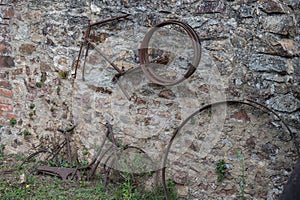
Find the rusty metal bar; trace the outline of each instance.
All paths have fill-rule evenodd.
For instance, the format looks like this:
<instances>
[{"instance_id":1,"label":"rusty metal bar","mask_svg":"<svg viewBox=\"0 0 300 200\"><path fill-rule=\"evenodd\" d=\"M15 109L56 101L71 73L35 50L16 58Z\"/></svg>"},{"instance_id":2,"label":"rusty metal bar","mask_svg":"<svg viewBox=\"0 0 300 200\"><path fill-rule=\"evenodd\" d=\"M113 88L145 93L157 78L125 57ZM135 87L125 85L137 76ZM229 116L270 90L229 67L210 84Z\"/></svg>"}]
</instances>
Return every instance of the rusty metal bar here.
<instances>
[{"instance_id":1,"label":"rusty metal bar","mask_svg":"<svg viewBox=\"0 0 300 200\"><path fill-rule=\"evenodd\" d=\"M172 145L175 138L186 123L192 118L198 114L199 114L205 110L209 109L213 106L217 106L227 104L227 103L232 104L242 104L247 105L253 107L257 109L262 108L259 110L261 110L266 113L270 114L270 113L277 117L282 123L287 130L291 137L291 140L288 141L294 140L294 145L297 151L298 156L300 155L299 146L298 142L295 139L295 134L293 134L291 130L281 117L275 112L266 106L260 103L247 99L245 100L229 100L217 102L212 103L205 105L197 110L183 121L178 128L174 131L172 136L167 146L165 154L163 158L162 165L162 184L164 189L164 193L166 198L166 200L169 200L168 191L166 181L166 167L168 155L170 151Z\"/></svg>"}]
</instances>

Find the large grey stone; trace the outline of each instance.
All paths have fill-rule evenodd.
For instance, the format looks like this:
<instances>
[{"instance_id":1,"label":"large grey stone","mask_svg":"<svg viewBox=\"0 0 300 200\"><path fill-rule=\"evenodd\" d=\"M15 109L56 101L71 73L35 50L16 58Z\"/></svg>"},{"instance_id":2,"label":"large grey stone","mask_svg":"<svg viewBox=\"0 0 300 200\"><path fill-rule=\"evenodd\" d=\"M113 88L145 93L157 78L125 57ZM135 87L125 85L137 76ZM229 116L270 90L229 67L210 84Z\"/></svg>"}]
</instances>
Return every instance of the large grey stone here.
<instances>
[{"instance_id":1,"label":"large grey stone","mask_svg":"<svg viewBox=\"0 0 300 200\"><path fill-rule=\"evenodd\" d=\"M271 34L266 34L256 38L254 40L254 47L256 52L258 53L262 53L275 55L287 57L292 57L300 55L297 43L293 40L289 39L282 39L275 36Z\"/></svg>"},{"instance_id":2,"label":"large grey stone","mask_svg":"<svg viewBox=\"0 0 300 200\"><path fill-rule=\"evenodd\" d=\"M283 14L284 13L286 14L291 13L291 9L286 5L278 1L274 0L261 0L259 3L259 8L265 12L270 14L275 13L279 13Z\"/></svg>"},{"instance_id":3,"label":"large grey stone","mask_svg":"<svg viewBox=\"0 0 300 200\"><path fill-rule=\"evenodd\" d=\"M224 11L225 11L226 7L224 3L223 2L219 0L210 1L204 0L206 1L201 2L197 9L196 10L196 14L213 13L220 13Z\"/></svg>"},{"instance_id":4,"label":"large grey stone","mask_svg":"<svg viewBox=\"0 0 300 200\"><path fill-rule=\"evenodd\" d=\"M260 19L261 24L261 28L269 32L286 36L292 36L292 37L296 36L297 30L296 22L292 16L284 15L273 15L269 16L262 16Z\"/></svg>"},{"instance_id":5,"label":"large grey stone","mask_svg":"<svg viewBox=\"0 0 300 200\"><path fill-rule=\"evenodd\" d=\"M275 97L270 101L271 103L271 107L275 110L277 111L291 113L296 111L300 109L300 101L297 99L291 94L286 94L288 95L279 95Z\"/></svg>"},{"instance_id":6,"label":"large grey stone","mask_svg":"<svg viewBox=\"0 0 300 200\"><path fill-rule=\"evenodd\" d=\"M274 56L262 54L255 54L251 56L249 65L249 69L253 71L262 72L276 72L282 74L288 74L289 70L287 59L278 56Z\"/></svg>"},{"instance_id":7,"label":"large grey stone","mask_svg":"<svg viewBox=\"0 0 300 200\"><path fill-rule=\"evenodd\" d=\"M249 18L253 17L254 12L254 8L252 6L245 4L243 4L240 9L239 12L239 16L242 18Z\"/></svg>"},{"instance_id":8,"label":"large grey stone","mask_svg":"<svg viewBox=\"0 0 300 200\"><path fill-rule=\"evenodd\" d=\"M293 64L294 71L295 75L296 75L300 76L300 57L297 57L292 60Z\"/></svg>"}]
</instances>

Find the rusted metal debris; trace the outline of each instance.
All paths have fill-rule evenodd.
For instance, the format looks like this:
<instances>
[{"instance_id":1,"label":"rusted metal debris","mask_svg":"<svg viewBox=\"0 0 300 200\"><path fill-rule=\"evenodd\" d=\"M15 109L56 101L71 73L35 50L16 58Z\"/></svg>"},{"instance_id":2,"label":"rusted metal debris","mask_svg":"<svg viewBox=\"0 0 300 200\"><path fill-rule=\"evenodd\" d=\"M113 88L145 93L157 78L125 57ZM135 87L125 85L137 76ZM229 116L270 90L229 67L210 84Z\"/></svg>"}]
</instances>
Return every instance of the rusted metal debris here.
<instances>
[{"instance_id":1,"label":"rusted metal debris","mask_svg":"<svg viewBox=\"0 0 300 200\"><path fill-rule=\"evenodd\" d=\"M201 45L200 40L198 35L192 27L185 23L175 20L169 20L158 24L151 28L150 30L145 36L143 40L141 45L139 55L140 59L140 66L144 73L146 77L154 83L159 85L166 86L170 86L175 85L183 81L188 78L194 73L200 62L201 56ZM186 73L178 80L172 80L161 77L154 72L151 66L149 67L148 67L150 62L149 61L148 48L149 42L151 38L155 31L156 31L161 27L166 26L169 25L176 25L183 28L186 31L190 38L191 38L194 52L194 57L190 60L193 60L188 65L188 69Z\"/></svg>"},{"instance_id":2,"label":"rusted metal debris","mask_svg":"<svg viewBox=\"0 0 300 200\"><path fill-rule=\"evenodd\" d=\"M300 154L299 148L299 144L295 139L295 135L281 117L275 112L269 108L262 104L255 101L249 100L251 99L247 99L245 100L229 100L217 102L205 105L197 110L183 121L178 128L174 131L172 136L167 146L165 154L163 158L162 165L162 182L166 199L167 200L169 200L168 191L166 181L166 168L168 156L169 153L174 140L176 137L180 132L180 131L186 123L195 116L202 113L204 111L213 107L211 106L218 106L226 104L235 104L233 105L241 104L250 106L260 110L268 114L271 114L275 116L283 125L286 129L289 134L290 138L289 140L283 140L286 142L293 141L294 143L295 148L299 158Z\"/></svg>"},{"instance_id":3,"label":"rusted metal debris","mask_svg":"<svg viewBox=\"0 0 300 200\"><path fill-rule=\"evenodd\" d=\"M35 169L35 170L37 173L46 174L54 176L57 176L61 178L65 181L69 178L71 179L76 178L76 180L80 180L81 178L81 176L78 170L74 168L55 167L44 166L40 166Z\"/></svg>"},{"instance_id":4,"label":"rusted metal debris","mask_svg":"<svg viewBox=\"0 0 300 200\"><path fill-rule=\"evenodd\" d=\"M195 71L201 59L201 45L200 40L196 32L188 24L175 20L171 20L160 23L154 26L145 36L142 42L139 54L140 59L140 64L136 68L125 71L117 66L106 57L93 43L93 38L90 34L92 27L113 21L127 18L130 15L126 14L113 18L107 19L94 23L89 22L88 27L83 37L83 41L80 48L75 67L75 79L76 77L81 55L83 52L83 46L87 46L84 58L82 73L83 80L84 78L84 73L87 56L90 48L93 47L117 72L113 78L113 80L119 84L118 78L125 74L141 68L148 79L155 84L166 86L178 84L192 75ZM192 61L188 66L188 69L181 79L177 80L167 80L157 75L151 68L147 67L149 63L148 47L149 41L154 32L159 28L171 24L178 25L186 31L193 42L194 54ZM151 159L143 149L128 145L120 145L116 139L113 132L113 128L111 124L107 122L105 126L107 130L105 137L98 151L91 162L87 166L72 168L67 168L42 166L36 167L36 171L40 173L53 175L61 177L63 180L67 180L70 176L79 180L81 177L79 170L89 170L87 177L89 179L93 177L100 163L103 163L104 177L104 182L106 186L109 174L112 168L108 163L113 157L114 152L119 151L125 151L126 149L133 148L139 150ZM232 104L236 105L241 104L250 106L261 110L266 113L274 115L283 125L289 134L290 139L284 141L293 141L299 157L300 153L298 143L295 139L295 135L288 126L278 114L264 105L254 101L247 99L245 100L229 100L212 103L205 105L197 110L182 122L180 126L175 130L166 148L162 163L161 176L162 174L162 183L164 190L165 198L168 200L168 191L166 181L166 167L168 156L174 140L180 131L187 122L196 115L200 114L213 106L217 106L227 104ZM64 146L67 145L67 150L69 158L69 163L72 164L70 141L70 137L69 132L75 128L75 126L65 130L59 130L65 134L65 140L61 143L52 151L48 157L48 160L52 155L52 159L56 157ZM40 150L29 156L24 162L41 153L49 153L49 150ZM153 62L161 62L162 64L166 64L168 60L161 58ZM104 150L104 146L108 139L112 144ZM121 89L130 101L129 95L123 89L122 85L119 85ZM104 161L103 160L106 154L109 154ZM158 170L153 172L158 172Z\"/></svg>"},{"instance_id":5,"label":"rusted metal debris","mask_svg":"<svg viewBox=\"0 0 300 200\"><path fill-rule=\"evenodd\" d=\"M188 78L194 73L200 62L201 56L201 43L198 35L194 29L186 23L176 20L168 20L153 26L145 36L141 44L139 51L139 55L140 65L136 66L137 68L141 68L147 78L152 82L159 85L165 86L169 86L177 84L183 81ZM188 64L188 69L186 73L178 80L172 80L161 77L154 72L150 64L151 63L159 63L164 64L168 63L166 58L162 57L155 60L149 61L148 46L151 38L155 31L162 27L166 26L168 25L175 25L180 27L184 29L189 37L191 38L193 47L194 53L191 63ZM93 47L117 72L113 78L113 81L117 81L121 76L131 71L132 69L125 71L117 66L106 57L97 47L93 42L93 38L90 33L93 26L96 26L113 21L122 19L126 18L130 15L128 14L108 19L103 20L99 22L93 23L89 23L88 27L83 37L83 41L80 48L75 67L75 79L77 74L77 71L84 45L87 46L85 54L83 66L82 71L82 76L84 81L84 76L86 61L90 47ZM119 85L123 92L124 92L121 85ZM130 98L125 93L125 94L129 100Z\"/></svg>"},{"instance_id":6,"label":"rusted metal debris","mask_svg":"<svg viewBox=\"0 0 300 200\"><path fill-rule=\"evenodd\" d=\"M108 164L109 160L117 158L112 158L114 152L119 151L123 151L130 148L138 149L139 150L151 159L144 150L137 147L132 146L128 145L120 145L119 141L117 141L114 135L112 125L108 122L104 125L107 129L106 136L101 145L99 150L96 154L94 158L91 163L86 166L82 167L70 168L56 167L42 166L35 168L35 171L41 174L46 174L60 177L64 180L68 180L68 176L71 179L76 178L76 180L81 180L80 170L89 170L87 177L89 179L93 177L100 163L104 164L103 165L103 175L104 185L106 186L110 172L113 168ZM172 144L176 137L180 132L183 127L190 119L208 109L210 109L214 106L218 106L226 104L239 105L246 105L262 111L268 114L275 116L282 124L286 129L288 133L290 138L287 140L283 140L286 142L293 141L299 157L300 153L299 148L299 143L295 139L295 135L281 117L275 112L269 108L262 104L251 100L247 99L245 100L230 100L217 102L205 105L197 110L183 121L174 132L166 148L165 154L163 158L162 165L161 173L162 177L161 181L164 189L165 197L168 200L168 190L166 182L166 167L168 156L172 146ZM44 150L40 150L29 156L24 162L29 160L35 156L41 153L49 153L49 151ZM57 154L66 143L66 140L57 146L59 146L58 150L52 152L52 158L56 157L53 154ZM104 150L103 149L107 139L111 142L110 147ZM154 171L156 174L156 179L158 179L158 174L159 170ZM105 155L109 154L106 160L102 161ZM71 129L66 129L70 131L74 129L75 127Z\"/></svg>"}]
</instances>

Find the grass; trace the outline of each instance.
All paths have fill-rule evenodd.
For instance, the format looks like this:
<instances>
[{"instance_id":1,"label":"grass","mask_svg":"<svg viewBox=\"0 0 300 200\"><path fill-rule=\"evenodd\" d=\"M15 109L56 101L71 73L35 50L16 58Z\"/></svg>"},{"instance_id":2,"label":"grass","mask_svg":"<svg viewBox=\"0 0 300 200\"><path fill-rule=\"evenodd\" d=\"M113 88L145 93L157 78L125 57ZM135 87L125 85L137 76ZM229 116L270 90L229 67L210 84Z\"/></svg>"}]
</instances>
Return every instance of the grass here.
<instances>
[{"instance_id":1,"label":"grass","mask_svg":"<svg viewBox=\"0 0 300 200\"><path fill-rule=\"evenodd\" d=\"M92 199L107 200L138 200L142 199L147 200L163 200L164 196L163 189L161 185L153 188L153 191L145 191L138 183L137 179L132 177L132 174L122 174L123 179L117 182L109 183L106 190L99 175L92 181L87 181L81 180L77 182L69 180L65 182L58 178L49 176L39 175L30 172L36 162L26 162L20 169L20 164L27 158L24 156L7 156L2 154L0 157L0 199L28 199L32 200L45 199L52 199L65 200L69 199L88 200ZM174 182L170 180L167 182L170 200L174 200L177 199L177 193ZM20 177L25 175L26 178L22 182ZM62 164L67 166L66 162ZM4 173L5 170L11 170Z\"/></svg>"},{"instance_id":2,"label":"grass","mask_svg":"<svg viewBox=\"0 0 300 200\"><path fill-rule=\"evenodd\" d=\"M216 167L216 171L218 178L217 176L217 181L220 182L225 178L225 174L227 169L225 161L222 159L223 160L219 160L217 163Z\"/></svg>"},{"instance_id":3,"label":"grass","mask_svg":"<svg viewBox=\"0 0 300 200\"><path fill-rule=\"evenodd\" d=\"M242 153L238 151L236 152L237 156L237 157L241 164L241 168L242 176L240 177L241 179L239 186L240 184L240 188L241 192L239 196L241 200L245 199L244 198L245 190L245 169L244 158L242 154L240 154Z\"/></svg>"}]
</instances>

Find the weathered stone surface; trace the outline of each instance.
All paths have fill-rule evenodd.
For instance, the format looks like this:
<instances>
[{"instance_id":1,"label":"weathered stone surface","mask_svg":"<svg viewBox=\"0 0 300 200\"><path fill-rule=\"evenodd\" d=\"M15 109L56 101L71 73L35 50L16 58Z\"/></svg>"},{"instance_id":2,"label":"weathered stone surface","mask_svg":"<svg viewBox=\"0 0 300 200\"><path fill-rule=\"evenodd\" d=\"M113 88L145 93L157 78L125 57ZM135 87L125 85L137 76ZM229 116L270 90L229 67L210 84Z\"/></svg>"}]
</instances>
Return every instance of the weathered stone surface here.
<instances>
[{"instance_id":1,"label":"weathered stone surface","mask_svg":"<svg viewBox=\"0 0 300 200\"><path fill-rule=\"evenodd\" d=\"M299 158L290 177L284 188L282 195L280 195L280 199L295 199L299 198L300 194L299 186L300 184L300 160Z\"/></svg>"},{"instance_id":2,"label":"weathered stone surface","mask_svg":"<svg viewBox=\"0 0 300 200\"><path fill-rule=\"evenodd\" d=\"M176 95L170 90L163 90L165 91L161 91L158 96L162 98L168 99L172 99L176 97Z\"/></svg>"},{"instance_id":3,"label":"weathered stone surface","mask_svg":"<svg viewBox=\"0 0 300 200\"><path fill-rule=\"evenodd\" d=\"M300 83L298 82L299 83L292 86L292 90L293 96L295 96L299 101L300 99Z\"/></svg>"},{"instance_id":4,"label":"weathered stone surface","mask_svg":"<svg viewBox=\"0 0 300 200\"><path fill-rule=\"evenodd\" d=\"M0 56L0 67L9 67L7 68L15 66L14 59L12 57L8 56Z\"/></svg>"},{"instance_id":5,"label":"weathered stone surface","mask_svg":"<svg viewBox=\"0 0 300 200\"><path fill-rule=\"evenodd\" d=\"M297 43L293 40L289 39L280 39L272 35L268 34L264 35L259 38L255 38L254 41L254 46L257 53L262 53L275 55L288 57L292 57L300 55L300 54Z\"/></svg>"},{"instance_id":6,"label":"weathered stone surface","mask_svg":"<svg viewBox=\"0 0 300 200\"><path fill-rule=\"evenodd\" d=\"M295 82L296 82L300 83L300 58L298 57L297 57L293 59L292 62L294 70L294 78Z\"/></svg>"},{"instance_id":7,"label":"weathered stone surface","mask_svg":"<svg viewBox=\"0 0 300 200\"><path fill-rule=\"evenodd\" d=\"M300 8L300 2L297 0L285 0L286 4L291 6L292 8L296 10Z\"/></svg>"},{"instance_id":8,"label":"weathered stone surface","mask_svg":"<svg viewBox=\"0 0 300 200\"><path fill-rule=\"evenodd\" d=\"M5 81L1 80L0 83L0 87L8 89L11 89L12 88L11 84L7 81Z\"/></svg>"},{"instance_id":9,"label":"weathered stone surface","mask_svg":"<svg viewBox=\"0 0 300 200\"><path fill-rule=\"evenodd\" d=\"M240 7L239 14L239 16L243 18L249 18L253 17L254 12L254 8L250 5L244 4Z\"/></svg>"},{"instance_id":10,"label":"weathered stone surface","mask_svg":"<svg viewBox=\"0 0 300 200\"><path fill-rule=\"evenodd\" d=\"M11 26L0 26L0 41L9 42L15 56L16 68L0 70L0 78L10 83L14 93L9 103L17 119L22 118L23 124L15 128L21 130L27 125L31 125L33 136L49 138L46 142L51 140L58 127L63 129L70 125L77 125L71 137L76 140L73 145L81 151L83 147L93 154L106 132L104 125L107 120L113 122L113 129L120 142L141 147L159 159L171 136L172 132L187 116L181 112L191 113L195 111L188 107L198 104L190 100L178 106L191 90L198 92L194 99L199 100L199 106L209 101L209 95L213 89L210 84L212 76L217 74L207 72L206 66L211 66L207 62L213 60L222 74L221 78L225 83L225 88L230 88L231 96L227 99L248 97L263 103L267 100L272 103L276 96L292 94L298 100L297 90L291 92L291 85L299 86L299 59L291 58L297 56L296 52L299 42L298 36L294 37L292 28L285 19L293 18L298 11L294 5L288 15L277 14L281 8L269 8L273 1L282 5L294 3L299 4L298 0L271 1L247 0L234 1L230 0L163 0L159 2L155 0L91 1L78 0L62 1L16 1L15 18L7 21ZM229 104L228 123L222 137L211 153L201 160L196 151L202 146L195 141L194 150L188 155L184 155L180 158L181 166L169 165L166 174L175 176L176 181L187 188L184 199L217 199L219 194L231 199L236 199L239 192L238 180L241 176L241 168L235 150L241 148L247 170L245 199L266 199L268 193L272 195L273 187L280 188L277 182L273 183L270 173L282 173L285 169L278 165L278 171L270 171L270 162L261 156L261 144L271 141L279 148L276 163L280 160L288 164L293 156L285 156L292 148L289 143L276 140L280 130L270 128L268 119L257 110L254 112L245 105L244 112ZM85 70L85 81L82 81L83 54L81 57L76 79L71 81L69 75L65 80L59 71L74 73L74 66L82 35L86 27L87 19L98 21L107 17L120 15L120 13L131 13L130 20L120 20L92 29L95 35L108 34L98 46L109 59L120 67L125 66L125 69L138 65L138 48L149 26L168 19L178 19L186 22L195 28L201 39L203 53L209 51L202 56L201 63L202 68L198 67L194 75L181 84L193 82L192 88L185 91L148 85L141 89L135 82L139 76L134 75L127 81L127 74L120 78L122 84L131 97L138 97L128 103L117 84L112 84L111 80L115 72L109 65L94 49L90 49ZM199 136L199 141L205 133L205 113L182 129L184 135ZM230 169L231 179L217 184L215 173L216 159L225 159ZM34 44L37 49L30 54L23 54L19 48L22 44ZM287 115L287 119L292 119L293 125L299 124L300 119L297 110L291 113L280 111ZM143 124L156 130L163 122L167 127L161 131L151 133L150 128L144 130L137 125ZM36 115L30 119L28 106L31 101L36 105ZM21 147L6 150L14 153L28 150ZM176 141L171 151L181 152L182 145L176 145ZM130 112L117 118L124 108L127 104ZM0 87L8 89L10 85L0 82ZM269 17L279 24L268 23ZM40 89L35 84L43 81L43 85ZM161 90L172 89L173 95ZM130 42L129 34L133 34L134 42ZM209 179L199 173L211 174ZM18 141L28 144L21 136ZM186 56L192 50L184 49ZM11 116L3 111L1 116ZM284 106L289 110L293 110L291 106ZM179 52L179 59L185 55ZM257 173L256 169L262 169L261 173ZM207 14L194 14L200 11ZM150 112L159 108L159 112ZM250 149L243 151L247 145ZM200 172L193 171L192 166ZM11 51L4 50L6 55ZM143 136L137 133L146 133ZM258 180L254 180L257 174Z\"/></svg>"},{"instance_id":11,"label":"weathered stone surface","mask_svg":"<svg viewBox=\"0 0 300 200\"><path fill-rule=\"evenodd\" d=\"M230 116L231 118L232 119L239 122L249 122L250 120L250 118L244 110L240 110L234 113Z\"/></svg>"},{"instance_id":12,"label":"weathered stone surface","mask_svg":"<svg viewBox=\"0 0 300 200\"><path fill-rule=\"evenodd\" d=\"M9 47L10 45L8 43L4 42L0 42L0 53L7 53L11 52L9 51Z\"/></svg>"},{"instance_id":13,"label":"weathered stone surface","mask_svg":"<svg viewBox=\"0 0 300 200\"><path fill-rule=\"evenodd\" d=\"M237 36L233 36L235 37L231 37L231 42L233 46L233 47L238 48L244 48L246 46L247 42L243 37Z\"/></svg>"},{"instance_id":14,"label":"weathered stone surface","mask_svg":"<svg viewBox=\"0 0 300 200\"><path fill-rule=\"evenodd\" d=\"M79 25L77 24L87 25L89 21L88 17L84 16L80 17L81 16L72 16L67 18L70 18L68 19L68 23L71 25Z\"/></svg>"},{"instance_id":15,"label":"weathered stone surface","mask_svg":"<svg viewBox=\"0 0 300 200\"><path fill-rule=\"evenodd\" d=\"M260 0L258 4L259 4L259 8L265 12L270 14L275 13L283 13L287 14L291 13L291 11L289 7L278 1L274 0Z\"/></svg>"},{"instance_id":16,"label":"weathered stone surface","mask_svg":"<svg viewBox=\"0 0 300 200\"><path fill-rule=\"evenodd\" d=\"M300 109L300 101L291 94L286 94L288 95L279 95L275 97L270 101L271 107L275 110L283 112L291 113L296 111Z\"/></svg>"},{"instance_id":17,"label":"weathered stone surface","mask_svg":"<svg viewBox=\"0 0 300 200\"><path fill-rule=\"evenodd\" d=\"M213 20L206 22L200 29L197 28L199 35L201 39L210 39L227 38L228 36L228 31L225 26L223 22L220 22Z\"/></svg>"},{"instance_id":18,"label":"weathered stone surface","mask_svg":"<svg viewBox=\"0 0 300 200\"><path fill-rule=\"evenodd\" d=\"M0 6L0 13L2 14L2 18L7 19L9 19L13 17L14 15L14 10L13 6Z\"/></svg>"},{"instance_id":19,"label":"weathered stone surface","mask_svg":"<svg viewBox=\"0 0 300 200\"><path fill-rule=\"evenodd\" d=\"M36 52L36 46L31 44L22 44L19 49L20 52L24 54L28 54L26 55L32 54L35 50Z\"/></svg>"},{"instance_id":20,"label":"weathered stone surface","mask_svg":"<svg viewBox=\"0 0 300 200\"><path fill-rule=\"evenodd\" d=\"M196 14L213 13L219 13L223 12L226 8L225 4L220 0L216 0L210 1L204 0L206 1L202 1L198 7L197 7L195 15Z\"/></svg>"},{"instance_id":21,"label":"weathered stone surface","mask_svg":"<svg viewBox=\"0 0 300 200\"><path fill-rule=\"evenodd\" d=\"M286 59L283 58L278 56L274 56L261 54L253 54L250 59L249 65L249 69L253 71L264 72L277 72L281 74L288 74L289 71L289 67Z\"/></svg>"},{"instance_id":22,"label":"weathered stone surface","mask_svg":"<svg viewBox=\"0 0 300 200\"><path fill-rule=\"evenodd\" d=\"M269 32L286 36L290 36L293 37L295 36L297 32L297 28L296 23L293 17L292 16L282 15L273 15L271 16L264 16L260 18L260 20L262 28L263 29Z\"/></svg>"}]
</instances>

